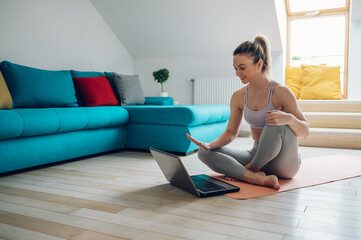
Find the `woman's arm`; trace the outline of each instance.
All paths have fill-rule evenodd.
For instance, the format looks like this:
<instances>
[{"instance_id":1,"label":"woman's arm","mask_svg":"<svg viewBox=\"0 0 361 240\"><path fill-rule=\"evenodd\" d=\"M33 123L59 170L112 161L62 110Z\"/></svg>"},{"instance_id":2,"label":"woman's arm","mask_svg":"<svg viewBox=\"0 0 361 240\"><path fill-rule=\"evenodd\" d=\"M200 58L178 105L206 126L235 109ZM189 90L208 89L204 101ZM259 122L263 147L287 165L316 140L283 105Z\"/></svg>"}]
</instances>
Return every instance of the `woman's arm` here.
<instances>
[{"instance_id":1,"label":"woman's arm","mask_svg":"<svg viewBox=\"0 0 361 240\"><path fill-rule=\"evenodd\" d=\"M189 135L187 133L187 137L198 146L205 149L205 150L209 150L219 148L224 146L231 142L237 137L238 133L241 123L243 112L240 106L242 106L241 101L243 99L241 95L241 90L238 90L233 94L231 99L230 106L231 114L228 122L227 129L216 139L208 143L205 143L198 141Z\"/></svg>"},{"instance_id":2,"label":"woman's arm","mask_svg":"<svg viewBox=\"0 0 361 240\"><path fill-rule=\"evenodd\" d=\"M293 94L288 88L284 86L278 85L275 89L274 93L276 96L275 102L277 106L281 106L279 110L271 111L265 116L265 121L267 125L288 125L293 131L297 137L306 138L309 134L309 124L302 113L297 104L296 98Z\"/></svg>"}]
</instances>

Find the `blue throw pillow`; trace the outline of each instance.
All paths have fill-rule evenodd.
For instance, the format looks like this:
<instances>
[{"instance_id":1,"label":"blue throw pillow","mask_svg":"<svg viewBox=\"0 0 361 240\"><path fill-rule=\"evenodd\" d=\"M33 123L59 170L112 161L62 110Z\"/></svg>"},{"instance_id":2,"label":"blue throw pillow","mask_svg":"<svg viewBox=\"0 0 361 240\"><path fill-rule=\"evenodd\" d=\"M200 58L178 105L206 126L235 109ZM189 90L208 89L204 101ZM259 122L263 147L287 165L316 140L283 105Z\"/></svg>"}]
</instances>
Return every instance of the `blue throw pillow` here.
<instances>
[{"instance_id":1,"label":"blue throw pillow","mask_svg":"<svg viewBox=\"0 0 361 240\"><path fill-rule=\"evenodd\" d=\"M3 75L13 99L13 108L60 107L74 107L78 106L75 94L75 90L70 71L52 71L37 69L11 63L12 62L4 61L0 63L0 69Z\"/></svg>"}]
</instances>

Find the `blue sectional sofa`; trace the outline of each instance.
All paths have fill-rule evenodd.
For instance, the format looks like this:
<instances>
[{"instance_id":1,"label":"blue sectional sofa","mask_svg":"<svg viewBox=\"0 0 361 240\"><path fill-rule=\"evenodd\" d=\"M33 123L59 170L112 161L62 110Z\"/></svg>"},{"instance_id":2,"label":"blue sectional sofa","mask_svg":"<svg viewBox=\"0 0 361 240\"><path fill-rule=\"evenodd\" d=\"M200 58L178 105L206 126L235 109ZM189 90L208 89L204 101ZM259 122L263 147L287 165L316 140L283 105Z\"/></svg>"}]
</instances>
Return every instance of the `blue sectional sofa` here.
<instances>
[{"instance_id":1,"label":"blue sectional sofa","mask_svg":"<svg viewBox=\"0 0 361 240\"><path fill-rule=\"evenodd\" d=\"M103 72L50 71L31 68L7 62L0 62L0 69L10 92L13 102L13 108L6 110L0 110L0 173L8 172L21 169L110 151L123 149L148 150L150 146L176 153L186 155L198 149L198 147L185 137L187 133L202 141L210 141L217 137L225 130L230 113L228 106L220 105L173 105L173 99L169 97L145 97L145 105L123 106L108 106L86 107L81 105L81 100L72 81L72 77L93 76L107 76Z\"/></svg>"}]
</instances>

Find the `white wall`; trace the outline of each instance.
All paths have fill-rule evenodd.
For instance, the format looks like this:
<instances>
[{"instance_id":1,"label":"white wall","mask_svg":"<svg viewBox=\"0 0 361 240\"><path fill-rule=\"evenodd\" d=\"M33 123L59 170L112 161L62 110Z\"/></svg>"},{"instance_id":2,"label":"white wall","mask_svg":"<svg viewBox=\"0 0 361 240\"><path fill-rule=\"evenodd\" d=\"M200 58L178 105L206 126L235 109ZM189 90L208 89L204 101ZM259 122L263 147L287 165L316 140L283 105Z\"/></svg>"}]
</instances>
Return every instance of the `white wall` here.
<instances>
[{"instance_id":1,"label":"white wall","mask_svg":"<svg viewBox=\"0 0 361 240\"><path fill-rule=\"evenodd\" d=\"M5 60L11 61L15 63L40 68L49 69L68 69L83 70L106 71L115 71L127 74L133 74L133 59L94 7L88 0L0 0L0 61Z\"/></svg>"},{"instance_id":2,"label":"white wall","mask_svg":"<svg viewBox=\"0 0 361 240\"><path fill-rule=\"evenodd\" d=\"M228 56L200 57L186 57L154 58L134 59L134 73L139 75L143 90L146 96L157 96L158 92L160 92L160 84L154 81L154 79L152 75L153 71L163 68L167 68L170 72L170 76L168 80L164 85L164 91L168 92L175 100L181 104L192 104L192 87L191 83L186 81L187 78L208 77L228 77L235 76L235 72L233 66L233 55ZM271 56L272 58L272 70L271 78L279 82L282 82L284 77L282 72L283 60L283 56L282 52L272 52Z\"/></svg>"},{"instance_id":3,"label":"white wall","mask_svg":"<svg viewBox=\"0 0 361 240\"><path fill-rule=\"evenodd\" d=\"M285 83L285 74L287 59L287 53L286 55L287 47L287 27L288 15L286 10L285 1L283 0L274 0L278 24L279 31L282 45L282 50L277 52L273 54L273 58L275 59L275 65L272 67L277 70L278 78L283 83Z\"/></svg>"},{"instance_id":4,"label":"white wall","mask_svg":"<svg viewBox=\"0 0 361 240\"><path fill-rule=\"evenodd\" d=\"M159 83L155 82L152 73L157 70L162 68L166 68L170 71L170 76L168 80L164 85L164 90L177 101L181 104L192 104L192 87L191 83L186 81L186 78L192 78L210 76L234 76L233 61L232 56L224 56L222 57L207 58L185 57L160 58L134 59L134 72L139 75L144 92L146 96L156 96L161 88Z\"/></svg>"},{"instance_id":5,"label":"white wall","mask_svg":"<svg viewBox=\"0 0 361 240\"><path fill-rule=\"evenodd\" d=\"M353 100L361 100L361 67L360 69L361 63L361 48L360 44L361 40L361 19L356 21L351 21L350 26L349 59L348 85L348 99Z\"/></svg>"}]
</instances>

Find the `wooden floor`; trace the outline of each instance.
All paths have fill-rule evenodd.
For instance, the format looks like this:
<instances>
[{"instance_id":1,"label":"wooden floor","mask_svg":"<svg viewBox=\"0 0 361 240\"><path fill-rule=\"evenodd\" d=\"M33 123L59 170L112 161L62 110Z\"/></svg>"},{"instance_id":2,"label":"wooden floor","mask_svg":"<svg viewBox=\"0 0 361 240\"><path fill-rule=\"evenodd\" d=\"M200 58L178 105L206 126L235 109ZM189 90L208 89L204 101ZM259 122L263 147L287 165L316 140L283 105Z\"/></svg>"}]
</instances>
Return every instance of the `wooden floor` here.
<instances>
[{"instance_id":1,"label":"wooden floor","mask_svg":"<svg viewBox=\"0 0 361 240\"><path fill-rule=\"evenodd\" d=\"M236 200L223 196L199 199L168 184L156 163L148 152L124 151L25 171L0 177L0 239L48 240L57 239L90 240L137 239L137 240L182 239L230 240L237 239L281 239L285 240L308 239L361 239L361 177L277 194L248 200ZM361 150L354 150L300 147L300 152L304 158L331 154L342 153L360 156ZM194 155L182 158L190 173L209 171ZM253 142L248 138L239 138L231 145L249 149Z\"/></svg>"}]
</instances>

